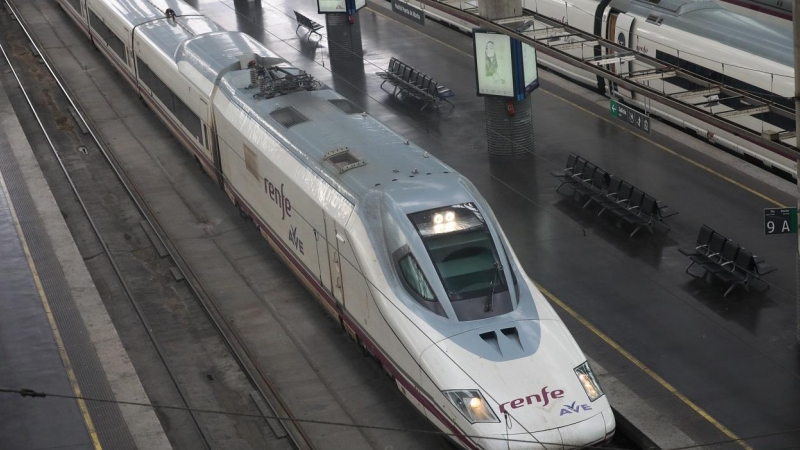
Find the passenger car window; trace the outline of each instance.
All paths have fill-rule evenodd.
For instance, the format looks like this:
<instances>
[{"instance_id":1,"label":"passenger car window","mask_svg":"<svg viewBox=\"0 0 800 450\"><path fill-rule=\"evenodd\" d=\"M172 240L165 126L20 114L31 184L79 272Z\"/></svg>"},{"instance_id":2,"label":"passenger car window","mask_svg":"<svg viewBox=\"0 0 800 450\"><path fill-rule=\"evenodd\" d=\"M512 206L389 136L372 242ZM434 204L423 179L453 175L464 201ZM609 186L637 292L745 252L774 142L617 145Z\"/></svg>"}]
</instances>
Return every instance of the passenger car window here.
<instances>
[{"instance_id":1,"label":"passenger car window","mask_svg":"<svg viewBox=\"0 0 800 450\"><path fill-rule=\"evenodd\" d=\"M410 253L400 259L399 263L402 274L409 288L416 294L424 300L431 302L436 300L435 296L417 263L413 256Z\"/></svg>"}]
</instances>

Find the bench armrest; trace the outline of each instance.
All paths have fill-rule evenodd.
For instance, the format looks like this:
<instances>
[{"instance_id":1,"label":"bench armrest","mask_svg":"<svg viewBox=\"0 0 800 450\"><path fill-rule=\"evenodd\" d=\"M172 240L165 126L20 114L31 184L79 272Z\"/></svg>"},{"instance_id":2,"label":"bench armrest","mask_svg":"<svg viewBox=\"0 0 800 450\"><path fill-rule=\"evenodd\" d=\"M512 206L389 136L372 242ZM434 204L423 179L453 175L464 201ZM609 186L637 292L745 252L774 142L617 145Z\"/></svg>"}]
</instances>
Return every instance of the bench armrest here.
<instances>
[{"instance_id":1,"label":"bench armrest","mask_svg":"<svg viewBox=\"0 0 800 450\"><path fill-rule=\"evenodd\" d=\"M758 275L765 275L774 271L778 268L771 265L765 261L754 255L755 270Z\"/></svg>"}]
</instances>

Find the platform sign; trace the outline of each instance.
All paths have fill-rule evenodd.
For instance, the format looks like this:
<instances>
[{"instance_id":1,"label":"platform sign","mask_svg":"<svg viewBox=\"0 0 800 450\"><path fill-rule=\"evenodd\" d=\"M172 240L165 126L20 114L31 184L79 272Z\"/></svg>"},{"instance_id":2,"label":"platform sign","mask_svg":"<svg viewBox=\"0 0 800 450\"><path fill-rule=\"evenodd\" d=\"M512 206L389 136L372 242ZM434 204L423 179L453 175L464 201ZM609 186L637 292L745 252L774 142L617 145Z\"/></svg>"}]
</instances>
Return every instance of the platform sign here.
<instances>
[{"instance_id":1,"label":"platform sign","mask_svg":"<svg viewBox=\"0 0 800 450\"><path fill-rule=\"evenodd\" d=\"M330 13L343 13L352 14L356 11L366 6L366 0L317 0L318 10L319 14Z\"/></svg>"},{"instance_id":2,"label":"platform sign","mask_svg":"<svg viewBox=\"0 0 800 450\"><path fill-rule=\"evenodd\" d=\"M475 30L474 35L474 50L477 75L478 95L488 95L506 97L514 97L514 76L512 62L512 51L511 38L507 35Z\"/></svg>"},{"instance_id":3,"label":"platform sign","mask_svg":"<svg viewBox=\"0 0 800 450\"><path fill-rule=\"evenodd\" d=\"M392 0L391 5L393 11L421 25L425 25L425 18L424 11L420 9L410 5L409 3L403 2L399 0Z\"/></svg>"},{"instance_id":4,"label":"platform sign","mask_svg":"<svg viewBox=\"0 0 800 450\"><path fill-rule=\"evenodd\" d=\"M620 103L614 99L610 99L610 107L611 115L648 134L651 134L650 127L650 118L638 111L626 105Z\"/></svg>"},{"instance_id":5,"label":"platform sign","mask_svg":"<svg viewBox=\"0 0 800 450\"><path fill-rule=\"evenodd\" d=\"M797 233L798 224L797 215L797 208L794 207L790 208L764 208L765 222L765 235Z\"/></svg>"}]
</instances>

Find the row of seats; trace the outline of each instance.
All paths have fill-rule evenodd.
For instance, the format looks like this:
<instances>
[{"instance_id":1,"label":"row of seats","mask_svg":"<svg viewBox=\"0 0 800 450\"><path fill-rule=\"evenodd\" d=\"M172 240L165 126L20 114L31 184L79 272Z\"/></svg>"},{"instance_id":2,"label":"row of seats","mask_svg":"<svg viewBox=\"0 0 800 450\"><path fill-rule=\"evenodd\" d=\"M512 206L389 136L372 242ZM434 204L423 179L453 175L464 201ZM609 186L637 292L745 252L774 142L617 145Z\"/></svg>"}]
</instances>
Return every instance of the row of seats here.
<instances>
[{"instance_id":1,"label":"row of seats","mask_svg":"<svg viewBox=\"0 0 800 450\"><path fill-rule=\"evenodd\" d=\"M635 236L643 227L653 233L655 224L659 224L668 230L672 228L662 220L677 213L671 211L664 205L653 197L620 178L607 172L603 169L574 153L570 153L565 169L560 172L551 172L551 175L562 181L555 190L563 194L560 188L565 187L571 188L570 195L582 202L585 209L593 203L600 206L599 217L606 211L623 221L628 223L634 227L629 237Z\"/></svg>"},{"instance_id":2,"label":"row of seats","mask_svg":"<svg viewBox=\"0 0 800 450\"><path fill-rule=\"evenodd\" d=\"M400 61L392 56L387 72L377 72L376 75L380 76L383 80L380 87L388 93L390 92L383 87L387 82L395 87L391 93L400 100L410 97L423 102L422 111L430 104L434 104L438 108L442 102L449 104L452 108L456 107L447 99L455 95L453 91L441 85L429 76Z\"/></svg>"},{"instance_id":3,"label":"row of seats","mask_svg":"<svg viewBox=\"0 0 800 450\"><path fill-rule=\"evenodd\" d=\"M702 225L698 234L695 247L691 252L680 248L679 251L690 258L691 262L687 267L685 271L690 274L689 269L696 264L704 269L703 277L710 273L715 278L730 285L723 296L727 297L737 286L742 286L748 291L750 290L751 282L757 280L762 281L761 276L776 270L751 252L729 239L718 233L706 225ZM763 283L768 290L770 284Z\"/></svg>"}]
</instances>

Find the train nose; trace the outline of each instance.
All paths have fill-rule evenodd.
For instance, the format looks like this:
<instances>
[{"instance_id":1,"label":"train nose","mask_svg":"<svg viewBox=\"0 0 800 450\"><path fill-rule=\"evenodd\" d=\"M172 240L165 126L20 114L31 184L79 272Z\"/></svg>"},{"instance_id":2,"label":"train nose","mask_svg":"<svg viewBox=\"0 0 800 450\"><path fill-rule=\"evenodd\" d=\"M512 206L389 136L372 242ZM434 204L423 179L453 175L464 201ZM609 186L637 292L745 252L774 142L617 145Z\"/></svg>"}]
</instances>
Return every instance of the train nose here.
<instances>
[{"instance_id":1,"label":"train nose","mask_svg":"<svg viewBox=\"0 0 800 450\"><path fill-rule=\"evenodd\" d=\"M608 425L614 426L612 419L612 424L607 423L608 421L604 418L605 414L598 414L586 420L562 427L558 429L560 433L565 449L579 448L582 446L599 443L605 440L608 432L613 433L613 429L607 430ZM609 413L611 414L610 408Z\"/></svg>"},{"instance_id":2,"label":"train nose","mask_svg":"<svg viewBox=\"0 0 800 450\"><path fill-rule=\"evenodd\" d=\"M607 415L605 412L573 424L548 430L533 432L520 432L512 428L508 430L508 434L496 435L490 435L480 443L483 448L496 450L570 450L589 445L599 444L608 440L614 433L615 425L613 414L609 408Z\"/></svg>"},{"instance_id":3,"label":"train nose","mask_svg":"<svg viewBox=\"0 0 800 450\"><path fill-rule=\"evenodd\" d=\"M485 439L480 443L482 448L494 450L560 450L564 447L561 435L558 429L529 433L519 433L512 429L508 434L490 436L490 439Z\"/></svg>"}]
</instances>

